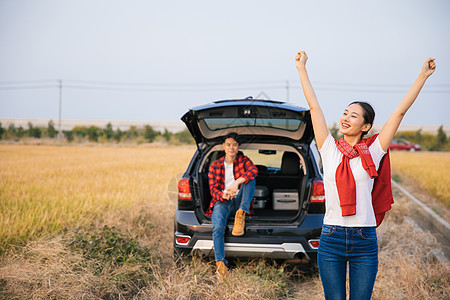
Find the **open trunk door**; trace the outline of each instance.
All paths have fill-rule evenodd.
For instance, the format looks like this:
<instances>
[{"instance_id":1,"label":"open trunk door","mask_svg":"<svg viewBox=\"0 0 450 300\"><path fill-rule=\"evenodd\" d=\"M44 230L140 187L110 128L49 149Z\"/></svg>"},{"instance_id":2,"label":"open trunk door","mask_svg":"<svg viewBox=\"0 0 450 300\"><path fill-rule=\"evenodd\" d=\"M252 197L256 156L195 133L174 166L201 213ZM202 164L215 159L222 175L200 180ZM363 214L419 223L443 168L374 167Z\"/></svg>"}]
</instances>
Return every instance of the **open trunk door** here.
<instances>
[{"instance_id":1,"label":"open trunk door","mask_svg":"<svg viewBox=\"0 0 450 300\"><path fill-rule=\"evenodd\" d=\"M236 132L241 138L258 136L260 139L265 137L286 139L309 144L312 140L314 136L309 110L289 103L269 100L244 99L242 100L226 100L218 101L205 105L191 108L181 119L186 125L198 145L220 138L231 132Z\"/></svg>"}]
</instances>

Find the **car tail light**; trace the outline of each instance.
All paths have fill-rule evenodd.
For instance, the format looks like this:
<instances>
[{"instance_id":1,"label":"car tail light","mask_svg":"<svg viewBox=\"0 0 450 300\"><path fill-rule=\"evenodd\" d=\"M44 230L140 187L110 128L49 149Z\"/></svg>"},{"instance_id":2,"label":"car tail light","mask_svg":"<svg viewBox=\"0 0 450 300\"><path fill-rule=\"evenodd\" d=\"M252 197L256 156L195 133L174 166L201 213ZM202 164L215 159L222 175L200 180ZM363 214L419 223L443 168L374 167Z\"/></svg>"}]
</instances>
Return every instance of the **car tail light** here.
<instances>
[{"instance_id":1,"label":"car tail light","mask_svg":"<svg viewBox=\"0 0 450 300\"><path fill-rule=\"evenodd\" d=\"M318 239L312 239L308 241L309 244L312 249L318 249L319 245L319 241L321 240Z\"/></svg>"},{"instance_id":2,"label":"car tail light","mask_svg":"<svg viewBox=\"0 0 450 300\"><path fill-rule=\"evenodd\" d=\"M182 178L178 183L178 198L181 200L192 200L192 198L190 190L189 179L187 178Z\"/></svg>"},{"instance_id":3,"label":"car tail light","mask_svg":"<svg viewBox=\"0 0 450 300\"><path fill-rule=\"evenodd\" d=\"M184 235L177 235L176 238L176 243L180 245L187 245L189 242L191 238L190 236Z\"/></svg>"},{"instance_id":4,"label":"car tail light","mask_svg":"<svg viewBox=\"0 0 450 300\"><path fill-rule=\"evenodd\" d=\"M323 181L319 180L315 180L317 181L313 181L313 188L312 193L310 198L310 202L313 203L321 203L325 202L325 193Z\"/></svg>"}]
</instances>

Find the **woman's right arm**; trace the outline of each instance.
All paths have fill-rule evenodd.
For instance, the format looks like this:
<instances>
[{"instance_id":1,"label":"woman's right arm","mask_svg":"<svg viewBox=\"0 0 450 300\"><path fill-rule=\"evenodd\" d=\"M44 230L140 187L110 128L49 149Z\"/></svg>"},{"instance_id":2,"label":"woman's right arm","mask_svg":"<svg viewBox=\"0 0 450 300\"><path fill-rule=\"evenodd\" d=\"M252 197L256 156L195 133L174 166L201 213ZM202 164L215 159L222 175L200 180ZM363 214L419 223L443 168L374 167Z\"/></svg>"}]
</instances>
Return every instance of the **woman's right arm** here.
<instances>
[{"instance_id":1,"label":"woman's right arm","mask_svg":"<svg viewBox=\"0 0 450 300\"><path fill-rule=\"evenodd\" d=\"M318 148L320 149L325 141L329 133L324 115L322 111L308 76L306 68L306 62L308 58L304 50L297 53L295 60L297 69L298 70L303 91L309 107L315 136Z\"/></svg>"}]
</instances>

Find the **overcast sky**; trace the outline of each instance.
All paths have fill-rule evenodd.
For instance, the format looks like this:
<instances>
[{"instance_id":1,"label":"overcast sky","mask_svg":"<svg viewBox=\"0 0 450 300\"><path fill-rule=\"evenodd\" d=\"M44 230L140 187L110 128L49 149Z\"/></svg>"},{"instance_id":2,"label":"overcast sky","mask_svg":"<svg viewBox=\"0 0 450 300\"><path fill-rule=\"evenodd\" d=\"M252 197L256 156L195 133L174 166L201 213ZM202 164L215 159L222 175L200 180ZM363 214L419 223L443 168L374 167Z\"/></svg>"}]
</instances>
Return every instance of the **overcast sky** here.
<instances>
[{"instance_id":1,"label":"overcast sky","mask_svg":"<svg viewBox=\"0 0 450 300\"><path fill-rule=\"evenodd\" d=\"M78 1L48 0L0 0L0 118L58 118L59 80L62 84L62 119L177 121L191 107L217 100L260 96L278 100L286 100L306 107L294 62L297 50L307 50L310 77L329 123L337 122L345 106L354 99L371 102L377 113L375 124L383 123L414 81L427 57L436 57L437 70L427 83L417 101L404 119L404 124L449 124L450 98L450 1L441 0L419 1L241 1L122 1L100 0Z\"/></svg>"}]
</instances>

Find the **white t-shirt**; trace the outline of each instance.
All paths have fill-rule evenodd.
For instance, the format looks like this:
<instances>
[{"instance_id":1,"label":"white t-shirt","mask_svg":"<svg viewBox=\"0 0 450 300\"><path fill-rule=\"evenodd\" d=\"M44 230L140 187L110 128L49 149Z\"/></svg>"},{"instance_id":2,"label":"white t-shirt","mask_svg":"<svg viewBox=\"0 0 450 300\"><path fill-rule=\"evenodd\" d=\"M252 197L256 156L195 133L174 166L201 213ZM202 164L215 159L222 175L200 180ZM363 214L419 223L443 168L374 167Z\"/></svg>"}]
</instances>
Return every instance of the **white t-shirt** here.
<instances>
[{"instance_id":1,"label":"white t-shirt","mask_svg":"<svg viewBox=\"0 0 450 300\"><path fill-rule=\"evenodd\" d=\"M225 180L224 185L225 187L223 191L224 192L232 185L235 180L234 176L233 165L234 164L228 164L228 163L224 161L225 175ZM239 191L238 189L236 192L236 196Z\"/></svg>"},{"instance_id":2,"label":"white t-shirt","mask_svg":"<svg viewBox=\"0 0 450 300\"><path fill-rule=\"evenodd\" d=\"M356 214L349 216L342 216L339 198L336 184L335 175L337 167L341 163L343 154L337 148L334 138L329 134L326 139L320 150L323 164L324 177L325 199L326 212L324 219L324 224L329 225L335 225L349 227L361 227L376 226L376 220L372 205L372 198L371 194L374 182L363 167L359 156L350 160L350 167L354 176L356 185ZM377 137L375 141L369 146L369 150L376 169L378 170L381 159L385 154Z\"/></svg>"}]
</instances>

